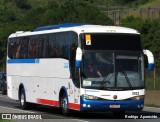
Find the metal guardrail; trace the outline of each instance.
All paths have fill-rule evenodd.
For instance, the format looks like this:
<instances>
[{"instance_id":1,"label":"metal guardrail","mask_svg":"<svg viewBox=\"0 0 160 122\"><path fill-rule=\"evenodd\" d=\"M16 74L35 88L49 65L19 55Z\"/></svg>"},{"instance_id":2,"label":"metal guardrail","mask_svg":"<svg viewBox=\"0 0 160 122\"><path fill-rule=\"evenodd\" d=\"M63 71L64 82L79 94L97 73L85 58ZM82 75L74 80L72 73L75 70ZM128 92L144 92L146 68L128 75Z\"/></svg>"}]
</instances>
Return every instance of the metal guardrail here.
<instances>
[{"instance_id":1,"label":"metal guardrail","mask_svg":"<svg viewBox=\"0 0 160 122\"><path fill-rule=\"evenodd\" d=\"M140 11L140 17L142 18L146 17L144 18L151 19L149 18L153 19L160 18L160 8L153 8L147 7L149 8L141 8Z\"/></svg>"},{"instance_id":2,"label":"metal guardrail","mask_svg":"<svg viewBox=\"0 0 160 122\"><path fill-rule=\"evenodd\" d=\"M145 83L146 89L151 90L160 90L160 68L154 68L154 70L152 71L148 71L148 69L145 70L146 82Z\"/></svg>"}]
</instances>

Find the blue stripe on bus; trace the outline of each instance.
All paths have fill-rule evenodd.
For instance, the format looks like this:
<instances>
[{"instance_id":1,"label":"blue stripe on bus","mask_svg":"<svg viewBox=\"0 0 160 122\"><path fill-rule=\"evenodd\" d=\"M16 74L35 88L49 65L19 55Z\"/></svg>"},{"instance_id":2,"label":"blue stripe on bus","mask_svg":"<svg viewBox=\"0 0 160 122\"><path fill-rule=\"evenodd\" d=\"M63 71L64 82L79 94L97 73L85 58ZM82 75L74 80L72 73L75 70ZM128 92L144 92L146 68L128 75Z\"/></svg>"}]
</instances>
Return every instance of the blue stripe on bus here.
<instances>
[{"instance_id":1,"label":"blue stripe on bus","mask_svg":"<svg viewBox=\"0 0 160 122\"><path fill-rule=\"evenodd\" d=\"M81 97L80 100L81 106L81 110L83 111L87 110L85 111L95 111L93 110L100 111L115 110L116 110L119 111L117 110L124 111L122 110L129 111L141 111L143 109L144 103L144 98L140 100L89 100ZM111 108L110 105L118 105L121 107L119 108Z\"/></svg>"},{"instance_id":2,"label":"blue stripe on bus","mask_svg":"<svg viewBox=\"0 0 160 122\"><path fill-rule=\"evenodd\" d=\"M150 71L154 69L154 64L153 63L149 63L148 68Z\"/></svg>"},{"instance_id":3,"label":"blue stripe on bus","mask_svg":"<svg viewBox=\"0 0 160 122\"><path fill-rule=\"evenodd\" d=\"M81 63L81 61L77 60L76 60L76 67L80 67Z\"/></svg>"},{"instance_id":4,"label":"blue stripe on bus","mask_svg":"<svg viewBox=\"0 0 160 122\"><path fill-rule=\"evenodd\" d=\"M39 59L8 59L7 63L11 64L10 63L12 64L13 63L39 63Z\"/></svg>"}]
</instances>

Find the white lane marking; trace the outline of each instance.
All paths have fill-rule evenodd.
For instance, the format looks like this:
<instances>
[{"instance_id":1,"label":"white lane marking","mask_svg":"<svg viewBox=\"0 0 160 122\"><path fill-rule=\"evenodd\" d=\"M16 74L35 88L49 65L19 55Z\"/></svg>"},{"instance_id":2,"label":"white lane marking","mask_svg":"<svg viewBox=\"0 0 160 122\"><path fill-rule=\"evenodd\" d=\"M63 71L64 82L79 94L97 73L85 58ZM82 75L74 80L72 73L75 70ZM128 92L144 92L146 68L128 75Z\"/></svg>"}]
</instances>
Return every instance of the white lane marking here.
<instances>
[{"instance_id":1,"label":"white lane marking","mask_svg":"<svg viewBox=\"0 0 160 122\"><path fill-rule=\"evenodd\" d=\"M71 119L69 120L74 120L82 122L88 122L90 121L86 121L78 119Z\"/></svg>"},{"instance_id":2,"label":"white lane marking","mask_svg":"<svg viewBox=\"0 0 160 122\"><path fill-rule=\"evenodd\" d=\"M17 110L17 111L21 111L21 112L27 112L27 113L37 113L37 112L26 111L26 110L19 110L19 109L9 108L9 107L3 107L3 106L0 106L1 108L4 108L4 109ZM55 116L55 117L59 117L64 119L64 118L66 119L65 117ZM41 113L40 114L46 115L45 114ZM52 116L52 115L49 115L49 116ZM47 114L46 114L47 115Z\"/></svg>"},{"instance_id":3,"label":"white lane marking","mask_svg":"<svg viewBox=\"0 0 160 122\"><path fill-rule=\"evenodd\" d=\"M1 98L10 98L5 95L0 95Z\"/></svg>"},{"instance_id":4,"label":"white lane marking","mask_svg":"<svg viewBox=\"0 0 160 122\"><path fill-rule=\"evenodd\" d=\"M149 108L155 109L159 109L160 111L160 108L156 107L146 107L146 106L143 108L147 108L151 109Z\"/></svg>"},{"instance_id":5,"label":"white lane marking","mask_svg":"<svg viewBox=\"0 0 160 122\"><path fill-rule=\"evenodd\" d=\"M23 110L16 109L7 107L0 106L1 108L13 110L24 112L32 113L36 113L34 112Z\"/></svg>"}]
</instances>

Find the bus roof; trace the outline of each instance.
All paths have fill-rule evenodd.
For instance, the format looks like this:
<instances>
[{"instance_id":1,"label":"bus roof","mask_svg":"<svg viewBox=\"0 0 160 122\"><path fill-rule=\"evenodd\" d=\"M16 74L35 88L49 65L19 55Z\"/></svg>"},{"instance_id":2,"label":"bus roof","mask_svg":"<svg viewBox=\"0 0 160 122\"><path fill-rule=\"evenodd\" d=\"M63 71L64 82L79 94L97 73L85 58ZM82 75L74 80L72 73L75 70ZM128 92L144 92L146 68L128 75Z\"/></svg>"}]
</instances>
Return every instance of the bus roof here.
<instances>
[{"instance_id":1,"label":"bus roof","mask_svg":"<svg viewBox=\"0 0 160 122\"><path fill-rule=\"evenodd\" d=\"M64 23L62 24L54 25L44 26L35 28L34 31L39 31L50 30L57 29L66 28L78 26L85 25L87 24L73 23Z\"/></svg>"},{"instance_id":2,"label":"bus roof","mask_svg":"<svg viewBox=\"0 0 160 122\"><path fill-rule=\"evenodd\" d=\"M84 24L68 23L64 23L66 24L53 25L40 27L36 28L33 32L27 31L28 32L22 31L17 31L17 32L10 35L9 38L24 36L34 35L43 34L59 32L74 31L78 33L126 33L135 34L139 34L137 30L129 28L117 26L108 26L98 25Z\"/></svg>"}]
</instances>

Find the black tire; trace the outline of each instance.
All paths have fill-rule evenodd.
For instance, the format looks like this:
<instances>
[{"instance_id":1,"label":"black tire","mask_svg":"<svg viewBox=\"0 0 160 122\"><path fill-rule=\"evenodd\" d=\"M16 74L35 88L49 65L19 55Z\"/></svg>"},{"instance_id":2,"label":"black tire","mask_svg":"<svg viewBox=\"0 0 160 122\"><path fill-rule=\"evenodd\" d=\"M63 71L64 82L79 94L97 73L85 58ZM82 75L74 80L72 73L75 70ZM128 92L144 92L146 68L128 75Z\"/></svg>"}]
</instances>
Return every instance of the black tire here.
<instances>
[{"instance_id":1,"label":"black tire","mask_svg":"<svg viewBox=\"0 0 160 122\"><path fill-rule=\"evenodd\" d=\"M26 101L26 97L23 87L20 91L19 101L20 103L20 107L23 109L27 109L28 107L28 103Z\"/></svg>"},{"instance_id":2,"label":"black tire","mask_svg":"<svg viewBox=\"0 0 160 122\"><path fill-rule=\"evenodd\" d=\"M60 100L61 108L62 114L66 116L69 116L70 112L69 107L69 105L66 94L63 94Z\"/></svg>"},{"instance_id":3,"label":"black tire","mask_svg":"<svg viewBox=\"0 0 160 122\"><path fill-rule=\"evenodd\" d=\"M6 95L6 92L4 87L3 84L1 88L2 92L2 95Z\"/></svg>"}]
</instances>

